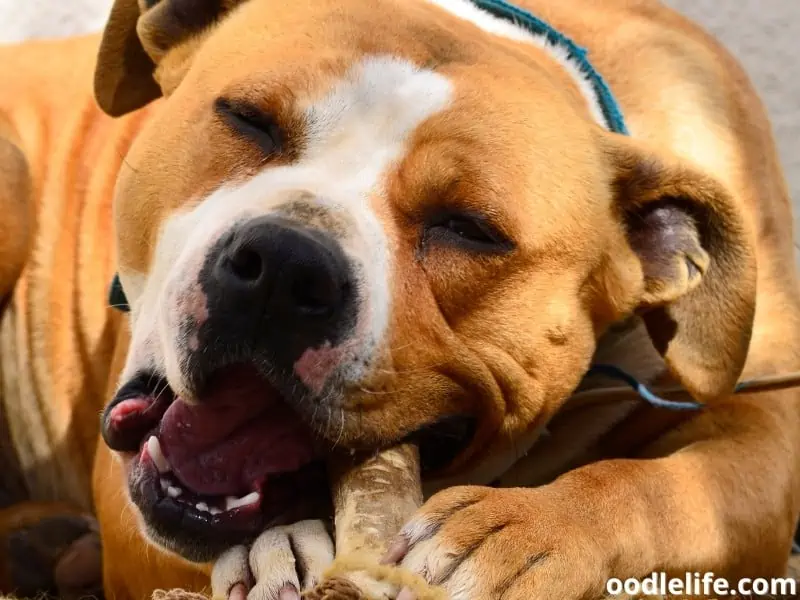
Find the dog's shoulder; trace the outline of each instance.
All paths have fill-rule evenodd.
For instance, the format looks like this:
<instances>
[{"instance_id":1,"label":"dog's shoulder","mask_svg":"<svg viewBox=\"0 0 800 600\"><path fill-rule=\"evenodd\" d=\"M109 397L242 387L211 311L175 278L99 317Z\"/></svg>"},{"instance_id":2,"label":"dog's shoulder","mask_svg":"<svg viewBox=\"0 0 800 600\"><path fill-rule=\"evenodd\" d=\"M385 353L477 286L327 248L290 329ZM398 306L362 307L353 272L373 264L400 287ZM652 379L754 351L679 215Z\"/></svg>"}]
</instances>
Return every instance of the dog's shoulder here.
<instances>
[{"instance_id":1,"label":"dog's shoulder","mask_svg":"<svg viewBox=\"0 0 800 600\"><path fill-rule=\"evenodd\" d=\"M7 112L25 101L40 104L44 101L55 105L73 100L76 94L91 94L91 84L100 36L93 34L84 36L47 40L31 40L17 44L0 46L0 79L3 83L0 93L0 111Z\"/></svg>"}]
</instances>

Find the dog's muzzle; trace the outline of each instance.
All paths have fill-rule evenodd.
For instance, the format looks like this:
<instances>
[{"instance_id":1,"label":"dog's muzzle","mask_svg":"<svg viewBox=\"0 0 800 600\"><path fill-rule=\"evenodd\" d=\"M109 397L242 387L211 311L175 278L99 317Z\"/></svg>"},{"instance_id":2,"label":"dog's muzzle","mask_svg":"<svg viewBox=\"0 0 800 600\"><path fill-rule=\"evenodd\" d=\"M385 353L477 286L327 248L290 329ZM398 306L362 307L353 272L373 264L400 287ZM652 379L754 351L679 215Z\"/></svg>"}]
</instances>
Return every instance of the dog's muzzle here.
<instances>
[{"instance_id":1,"label":"dog's muzzle","mask_svg":"<svg viewBox=\"0 0 800 600\"><path fill-rule=\"evenodd\" d=\"M324 392L342 354L339 346L351 337L357 320L358 302L353 268L340 243L330 234L273 214L235 223L207 247L198 272L178 275L164 308L174 319L165 330L174 331L182 389L172 384L171 373L141 372L125 384L105 410L101 431L108 446L124 456L131 497L140 510L151 537L190 560L207 560L231 545L246 542L267 527L328 514L328 489L324 464L330 449L313 421L326 397ZM319 389L308 382L321 382Z\"/></svg>"}]
</instances>

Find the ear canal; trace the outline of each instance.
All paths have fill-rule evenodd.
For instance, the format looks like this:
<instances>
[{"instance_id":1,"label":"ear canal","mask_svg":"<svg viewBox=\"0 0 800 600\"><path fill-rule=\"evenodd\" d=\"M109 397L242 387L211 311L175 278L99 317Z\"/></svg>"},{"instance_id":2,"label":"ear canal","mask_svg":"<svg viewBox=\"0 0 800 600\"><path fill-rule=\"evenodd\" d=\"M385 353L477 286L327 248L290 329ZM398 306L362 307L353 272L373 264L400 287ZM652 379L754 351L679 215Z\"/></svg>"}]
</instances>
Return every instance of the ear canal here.
<instances>
[{"instance_id":1,"label":"ear canal","mask_svg":"<svg viewBox=\"0 0 800 600\"><path fill-rule=\"evenodd\" d=\"M654 201L628 215L626 224L629 242L636 255L640 257L644 280L644 293L642 304L650 306L663 305L679 298L701 284L710 264L710 257L703 244L702 229L697 223L703 217L694 214L692 207L679 199L667 198L659 201Z\"/></svg>"},{"instance_id":2,"label":"ear canal","mask_svg":"<svg viewBox=\"0 0 800 600\"><path fill-rule=\"evenodd\" d=\"M721 184L675 159L661 158L630 141L615 141L613 154L616 167L615 204L627 232L629 245L641 264L643 289L639 310L653 344L679 382L698 400L706 402L732 391L742 371L748 351L755 308L756 273L755 256L741 209Z\"/></svg>"}]
</instances>

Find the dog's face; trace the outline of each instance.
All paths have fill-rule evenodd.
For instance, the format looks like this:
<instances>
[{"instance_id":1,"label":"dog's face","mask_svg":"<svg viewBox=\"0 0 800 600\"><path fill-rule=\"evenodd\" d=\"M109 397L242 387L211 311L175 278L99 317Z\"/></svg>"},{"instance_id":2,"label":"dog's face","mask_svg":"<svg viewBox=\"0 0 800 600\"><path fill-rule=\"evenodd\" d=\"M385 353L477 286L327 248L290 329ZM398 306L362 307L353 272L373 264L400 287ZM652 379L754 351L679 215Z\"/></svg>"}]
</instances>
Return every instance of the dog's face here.
<instances>
[{"instance_id":1,"label":"dog's face","mask_svg":"<svg viewBox=\"0 0 800 600\"><path fill-rule=\"evenodd\" d=\"M597 126L568 72L539 49L491 35L427 2L387 2L381 11L371 1L198 3L191 17L180 10L184 0L139 5L118 1L98 65L98 95L108 112L122 112L163 92L167 97L128 155L117 186L116 211L120 277L131 305L132 340L119 391L104 414L104 438L125 460L131 495L153 540L192 559L201 560L266 528L326 511L325 459L333 449L375 449L411 437L420 443L426 468L461 472L503 451L548 419L582 379L601 333L614 322L642 310L652 337L678 379L703 399L731 387L744 358L752 313L751 257L738 215L720 186Z\"/></svg>"}]
</instances>

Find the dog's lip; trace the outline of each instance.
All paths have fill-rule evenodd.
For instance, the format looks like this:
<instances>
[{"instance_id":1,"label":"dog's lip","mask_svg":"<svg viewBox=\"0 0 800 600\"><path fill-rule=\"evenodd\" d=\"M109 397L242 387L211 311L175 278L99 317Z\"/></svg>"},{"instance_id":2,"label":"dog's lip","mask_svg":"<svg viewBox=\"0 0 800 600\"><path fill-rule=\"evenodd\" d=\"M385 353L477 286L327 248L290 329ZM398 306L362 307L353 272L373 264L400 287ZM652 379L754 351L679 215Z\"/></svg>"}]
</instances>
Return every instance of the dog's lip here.
<instances>
[{"instance_id":1,"label":"dog's lip","mask_svg":"<svg viewBox=\"0 0 800 600\"><path fill-rule=\"evenodd\" d=\"M159 423L175 397L165 380L151 375L141 375L134 378L123 386L105 410L101 422L101 434L108 447L123 454L129 454L138 452L144 439Z\"/></svg>"}]
</instances>

